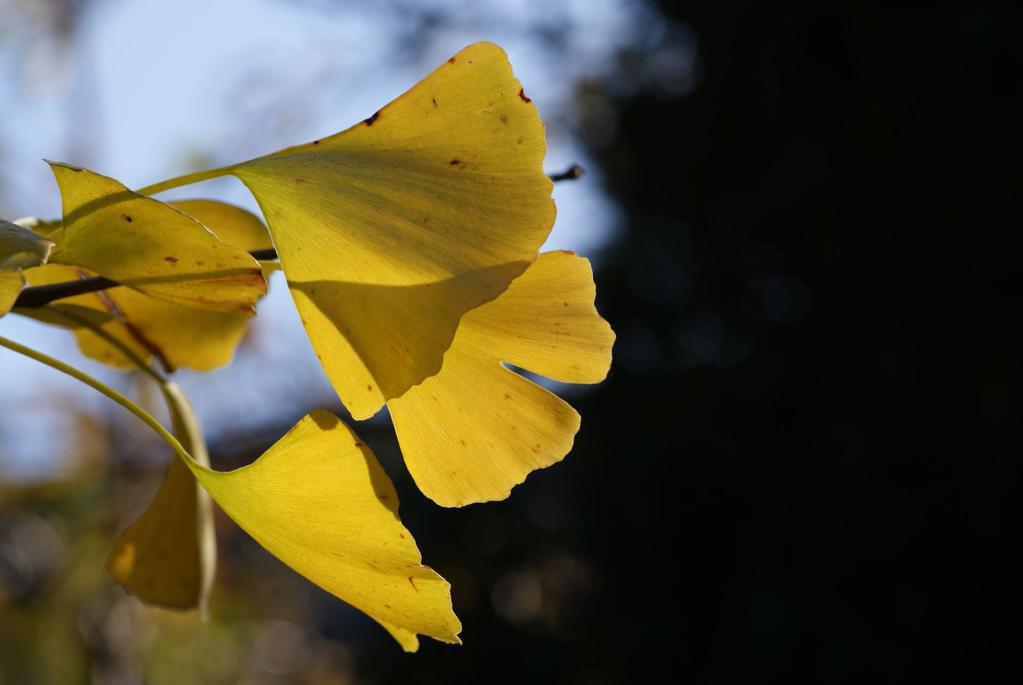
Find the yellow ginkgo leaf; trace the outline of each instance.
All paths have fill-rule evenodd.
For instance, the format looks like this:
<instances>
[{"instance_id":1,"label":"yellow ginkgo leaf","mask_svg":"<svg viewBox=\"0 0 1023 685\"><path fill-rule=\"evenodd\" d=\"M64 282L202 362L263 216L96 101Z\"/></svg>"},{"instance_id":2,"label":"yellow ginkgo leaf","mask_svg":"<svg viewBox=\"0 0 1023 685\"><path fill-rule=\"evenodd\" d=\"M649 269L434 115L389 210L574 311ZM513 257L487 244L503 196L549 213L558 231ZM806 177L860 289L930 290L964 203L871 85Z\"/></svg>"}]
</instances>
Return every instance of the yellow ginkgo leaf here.
<instances>
[{"instance_id":1,"label":"yellow ginkgo leaf","mask_svg":"<svg viewBox=\"0 0 1023 685\"><path fill-rule=\"evenodd\" d=\"M105 294L136 337L159 358L167 372L182 367L206 372L221 366L230 361L245 332L249 317L244 313L205 310L160 300L127 288L113 288ZM213 200L183 200L168 203L205 225L222 243L248 251L273 247L266 227L258 217L239 207ZM265 276L269 271L261 265Z\"/></svg>"},{"instance_id":2,"label":"yellow ginkgo leaf","mask_svg":"<svg viewBox=\"0 0 1023 685\"><path fill-rule=\"evenodd\" d=\"M162 202L133 193L117 181L86 170L59 164L51 164L63 199L63 226L58 245L51 257L53 262L82 267L153 297L190 306L221 311L252 312L255 301L265 293L266 285L257 262L243 249L222 243L198 221Z\"/></svg>"},{"instance_id":3,"label":"yellow ginkgo leaf","mask_svg":"<svg viewBox=\"0 0 1023 685\"><path fill-rule=\"evenodd\" d=\"M242 208L221 201L206 199L169 200L168 204L204 224L223 243L249 251L261 250L274 247L270 235L263 221L254 214Z\"/></svg>"},{"instance_id":4,"label":"yellow ginkgo leaf","mask_svg":"<svg viewBox=\"0 0 1023 685\"><path fill-rule=\"evenodd\" d=\"M155 355L168 372L181 367L207 372L229 362L244 334L250 317L243 313L205 310L161 300L124 287L115 287L102 292L62 299L61 303L70 303L116 314L100 323L106 331L131 346L136 353L147 361ZM222 242L248 251L272 247L265 225L254 215L238 207L214 200L186 200L169 203L205 225ZM22 309L20 313L61 326L74 328L80 349L86 356L118 368L130 368L134 365L118 351L86 327L63 316L51 316L42 309ZM32 286L71 280L78 277L78 269L52 264L27 272Z\"/></svg>"},{"instance_id":5,"label":"yellow ginkgo leaf","mask_svg":"<svg viewBox=\"0 0 1023 685\"><path fill-rule=\"evenodd\" d=\"M254 463L231 472L217 472L191 461L187 465L223 511L265 548L304 577L378 621L408 652L418 649L418 633L446 642L458 643L461 626L452 609L449 583L421 562L420 551L397 515L398 499L392 484L373 454L344 423L331 413L318 409L305 417ZM175 411L187 421L195 421L186 398L178 392Z\"/></svg>"},{"instance_id":6,"label":"yellow ginkgo leaf","mask_svg":"<svg viewBox=\"0 0 1023 685\"><path fill-rule=\"evenodd\" d=\"M200 487L191 471L182 460L175 458L168 467L163 481L153 500L141 516L119 535L107 560L107 568L113 578L130 592L149 604L178 609L198 609L205 618L216 565L216 547L211 502L208 494ZM189 420L179 412L172 411L173 433L198 463L205 467L209 466L208 454L197 422Z\"/></svg>"},{"instance_id":7,"label":"yellow ginkgo leaf","mask_svg":"<svg viewBox=\"0 0 1023 685\"><path fill-rule=\"evenodd\" d=\"M53 242L31 230L18 224L0 220L0 316L8 314L26 281L21 270L46 263L51 253Z\"/></svg>"},{"instance_id":8,"label":"yellow ginkgo leaf","mask_svg":"<svg viewBox=\"0 0 1023 685\"><path fill-rule=\"evenodd\" d=\"M535 258L554 221L552 184L541 168L545 151L544 130L536 109L515 78L504 52L492 43L476 43L461 51L407 92L359 124L343 132L236 165L156 184L139 192L152 193L190 181L233 173L247 185L261 206L304 326L332 385L355 418L368 418L385 402L437 372L463 313L498 296Z\"/></svg>"},{"instance_id":9,"label":"yellow ginkgo leaf","mask_svg":"<svg viewBox=\"0 0 1023 685\"><path fill-rule=\"evenodd\" d=\"M424 494L443 506L461 506L476 502L504 499L531 471L557 463L570 450L579 424L578 414L557 396L502 366L502 361L566 383L597 383L607 376L615 334L594 308L595 289L588 261L567 252L545 253L498 298L465 315L440 373L409 390L404 396L387 402L408 469Z\"/></svg>"},{"instance_id":10,"label":"yellow ginkgo leaf","mask_svg":"<svg viewBox=\"0 0 1023 685\"><path fill-rule=\"evenodd\" d=\"M12 307L25 283L24 276L19 269L10 270L0 269L0 317L6 315Z\"/></svg>"}]
</instances>

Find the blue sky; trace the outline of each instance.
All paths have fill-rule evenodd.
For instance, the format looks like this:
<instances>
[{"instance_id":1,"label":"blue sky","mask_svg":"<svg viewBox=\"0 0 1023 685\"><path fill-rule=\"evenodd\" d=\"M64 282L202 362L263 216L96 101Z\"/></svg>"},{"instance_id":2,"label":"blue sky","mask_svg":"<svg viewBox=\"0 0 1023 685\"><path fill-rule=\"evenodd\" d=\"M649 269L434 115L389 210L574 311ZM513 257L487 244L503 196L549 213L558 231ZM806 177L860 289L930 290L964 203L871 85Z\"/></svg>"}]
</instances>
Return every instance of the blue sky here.
<instances>
[{"instance_id":1,"label":"blue sky","mask_svg":"<svg viewBox=\"0 0 1023 685\"><path fill-rule=\"evenodd\" d=\"M53 24L30 3L0 0L0 96L6 104L0 135L0 217L58 216L60 201L43 158L82 165L136 187L202 166L233 162L341 130L373 113L468 43L486 39L502 45L548 127L548 171L588 161L574 130L576 84L613 69L616 50L660 26L642 5L618 0L556 3L516 0L464 3L425 0L403 10L400 4L202 0L101 0L90 5L66 43L49 40L43 28ZM260 306L249 342L230 367L208 376L184 373L180 381L190 391L210 434L255 426L284 410L291 414L317 404L337 405L301 329L282 281L273 281L270 296ZM78 439L63 407L71 404L90 412L107 413L104 400L76 383L7 352L0 352L0 478L44 478L58 471ZM584 182L558 185L555 195L560 213L547 246L592 255L614 229L618 209L601 192L601 179L593 173ZM0 319L0 333L58 356L117 384L127 380L79 356L69 335L12 315ZM234 180L220 180L166 195L215 197L256 209L246 190ZM415 22L418 12L446 17L443 22Z\"/></svg>"}]
</instances>

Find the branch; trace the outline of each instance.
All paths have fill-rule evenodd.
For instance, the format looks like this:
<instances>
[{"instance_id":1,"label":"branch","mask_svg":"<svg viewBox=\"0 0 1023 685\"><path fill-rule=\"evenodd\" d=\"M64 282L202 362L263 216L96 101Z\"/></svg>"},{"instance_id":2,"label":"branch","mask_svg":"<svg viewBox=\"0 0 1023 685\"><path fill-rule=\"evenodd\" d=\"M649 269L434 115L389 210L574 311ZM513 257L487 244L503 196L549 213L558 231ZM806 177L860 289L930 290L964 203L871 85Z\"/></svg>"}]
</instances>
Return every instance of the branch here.
<instances>
[{"instance_id":1,"label":"branch","mask_svg":"<svg viewBox=\"0 0 1023 685\"><path fill-rule=\"evenodd\" d=\"M586 172L584 168L578 164L574 164L563 172L549 175L549 177L553 182L557 182L569 180L577 180L583 177Z\"/></svg>"},{"instance_id":2,"label":"branch","mask_svg":"<svg viewBox=\"0 0 1023 685\"><path fill-rule=\"evenodd\" d=\"M57 300L79 295L100 291L119 286L120 283L101 276L94 276L81 279L25 288L20 293L12 307L19 308L38 308ZM258 260L270 260L277 259L277 254L275 248L267 248L248 252L252 257Z\"/></svg>"},{"instance_id":3,"label":"branch","mask_svg":"<svg viewBox=\"0 0 1023 685\"><path fill-rule=\"evenodd\" d=\"M100 291L119 286L117 282L101 276L96 276L76 280L23 288L13 306L19 308L38 308L54 301L74 296ZM574 164L563 172L550 174L549 178L554 182L577 180L585 174L585 170L579 164ZM274 248L250 251L251 256L258 260L273 260L278 258Z\"/></svg>"}]
</instances>

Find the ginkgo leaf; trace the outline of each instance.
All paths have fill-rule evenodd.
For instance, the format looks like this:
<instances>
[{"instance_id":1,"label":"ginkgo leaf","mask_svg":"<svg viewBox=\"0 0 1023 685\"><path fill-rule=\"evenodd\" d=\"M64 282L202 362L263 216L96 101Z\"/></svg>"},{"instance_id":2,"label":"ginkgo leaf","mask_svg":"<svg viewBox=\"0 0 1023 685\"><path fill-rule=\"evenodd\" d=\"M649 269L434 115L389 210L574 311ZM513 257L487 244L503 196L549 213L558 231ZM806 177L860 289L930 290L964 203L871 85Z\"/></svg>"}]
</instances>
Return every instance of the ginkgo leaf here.
<instances>
[{"instance_id":1,"label":"ginkgo leaf","mask_svg":"<svg viewBox=\"0 0 1023 685\"><path fill-rule=\"evenodd\" d=\"M266 226L258 216L240 207L220 201L208 199L169 200L168 204L202 223L223 243L250 251L272 248L273 244Z\"/></svg>"},{"instance_id":2,"label":"ginkgo leaf","mask_svg":"<svg viewBox=\"0 0 1023 685\"><path fill-rule=\"evenodd\" d=\"M304 326L332 385L355 418L369 418L387 401L437 372L463 313L498 296L535 258L554 221L552 184L541 168L545 151L544 130L536 109L515 78L503 50L490 43L477 43L464 49L396 100L347 131L232 166L188 176L197 179L233 173L249 187L263 211ZM174 179L142 190L154 193L179 184Z\"/></svg>"},{"instance_id":3,"label":"ginkgo leaf","mask_svg":"<svg viewBox=\"0 0 1023 685\"><path fill-rule=\"evenodd\" d=\"M181 367L207 372L229 362L245 333L249 317L243 313L205 310L161 300L124 287L116 287L105 291L61 300L117 315L101 323L105 330L123 342L131 342L131 347L147 362L154 354L168 372ZM248 251L272 247L266 227L258 217L243 209L215 200L185 200L170 202L173 206L204 224L222 242ZM50 316L37 310L23 309L20 313L58 325L74 328L80 349L86 356L118 368L131 368L134 364L91 330L61 316ZM43 269L28 271L32 286L75 279L79 270L61 265L49 265ZM262 267L266 274L271 268Z\"/></svg>"},{"instance_id":4,"label":"ginkgo leaf","mask_svg":"<svg viewBox=\"0 0 1023 685\"><path fill-rule=\"evenodd\" d=\"M316 410L297 423L288 433L252 464L229 472L217 472L191 461L187 466L222 509L266 549L303 576L378 621L408 652L418 649L418 633L446 642L458 643L461 626L452 609L449 583L421 562L420 551L397 515L398 499L393 486L373 454L340 419L326 411ZM193 422L192 409L179 392L175 412Z\"/></svg>"},{"instance_id":5,"label":"ginkgo leaf","mask_svg":"<svg viewBox=\"0 0 1023 685\"><path fill-rule=\"evenodd\" d=\"M387 403L408 469L424 494L443 506L462 506L470 503L502 499L532 471L558 462L571 449L580 416L559 397L504 367L502 361L566 383L597 383L607 376L615 334L594 308L595 289L588 261L567 252L544 253L497 299L466 314L439 373Z\"/></svg>"},{"instance_id":6,"label":"ginkgo leaf","mask_svg":"<svg viewBox=\"0 0 1023 685\"><path fill-rule=\"evenodd\" d=\"M53 247L52 241L26 227L0 219L0 270L23 269L39 265L45 263L50 255Z\"/></svg>"},{"instance_id":7,"label":"ginkgo leaf","mask_svg":"<svg viewBox=\"0 0 1023 685\"><path fill-rule=\"evenodd\" d=\"M175 458L168 467L164 479L153 500L141 516L119 535L107 559L107 568L112 577L128 591L148 603L169 608L184 609L197 608L205 618L216 565L216 545L210 497L199 485L189 468L182 460ZM172 414L174 434L197 462L205 467L209 466L208 455L198 422L188 420L175 410Z\"/></svg>"},{"instance_id":8,"label":"ginkgo leaf","mask_svg":"<svg viewBox=\"0 0 1023 685\"><path fill-rule=\"evenodd\" d=\"M249 317L244 313L203 310L157 299L127 288L115 288L105 292L110 302L130 328L133 335L158 357L167 371L183 367L205 372L224 365L230 361L245 332ZM249 251L273 247L266 227L258 217L239 207L213 200L184 200L169 202L172 206L202 223L223 243ZM269 272L261 265L264 275Z\"/></svg>"},{"instance_id":9,"label":"ginkgo leaf","mask_svg":"<svg viewBox=\"0 0 1023 685\"><path fill-rule=\"evenodd\" d=\"M20 270L0 270L0 317L6 315L12 308L19 294L25 283L24 277Z\"/></svg>"},{"instance_id":10,"label":"ginkgo leaf","mask_svg":"<svg viewBox=\"0 0 1023 685\"><path fill-rule=\"evenodd\" d=\"M26 281L21 270L46 263L53 249L53 242L26 227L0 219L0 316L8 314Z\"/></svg>"},{"instance_id":11,"label":"ginkgo leaf","mask_svg":"<svg viewBox=\"0 0 1023 685\"><path fill-rule=\"evenodd\" d=\"M134 193L115 180L83 169L51 163L63 199L63 226L58 245L51 256L53 262L82 267L153 297L190 306L221 311L252 312L255 301L265 293L266 286L258 264L244 249L224 244L198 221L162 202Z\"/></svg>"}]
</instances>

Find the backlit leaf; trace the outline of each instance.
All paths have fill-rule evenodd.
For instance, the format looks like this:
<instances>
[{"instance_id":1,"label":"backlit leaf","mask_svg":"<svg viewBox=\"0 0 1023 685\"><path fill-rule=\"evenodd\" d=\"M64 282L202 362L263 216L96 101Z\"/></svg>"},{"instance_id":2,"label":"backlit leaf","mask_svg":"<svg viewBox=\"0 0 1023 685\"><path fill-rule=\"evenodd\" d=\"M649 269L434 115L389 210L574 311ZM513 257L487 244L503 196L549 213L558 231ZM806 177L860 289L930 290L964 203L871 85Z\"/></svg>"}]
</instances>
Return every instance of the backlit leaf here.
<instances>
[{"instance_id":1,"label":"backlit leaf","mask_svg":"<svg viewBox=\"0 0 1023 685\"><path fill-rule=\"evenodd\" d=\"M550 182L541 168L545 151L544 130L535 108L513 75L504 52L494 44L480 43L467 47L403 95L362 122L344 132L227 168L250 188L262 208L303 323L333 387L356 418L368 418L390 399L437 372L463 313L496 297L534 260L555 219Z\"/></svg>"},{"instance_id":2,"label":"backlit leaf","mask_svg":"<svg viewBox=\"0 0 1023 685\"><path fill-rule=\"evenodd\" d=\"M30 229L14 223L0 220L0 317L9 312L25 283L21 270L44 264L50 256L54 243Z\"/></svg>"},{"instance_id":3,"label":"backlit leaf","mask_svg":"<svg viewBox=\"0 0 1023 685\"><path fill-rule=\"evenodd\" d=\"M8 313L12 307L25 283L24 277L20 270L16 269L12 270L0 270L0 318Z\"/></svg>"},{"instance_id":4,"label":"backlit leaf","mask_svg":"<svg viewBox=\"0 0 1023 685\"><path fill-rule=\"evenodd\" d=\"M85 268L153 297L190 306L221 311L251 312L255 301L265 293L265 283L258 264L245 250L222 243L198 221L162 202L133 193L117 181L86 170L59 164L51 165L63 198L63 231L51 261Z\"/></svg>"},{"instance_id":5,"label":"backlit leaf","mask_svg":"<svg viewBox=\"0 0 1023 685\"><path fill-rule=\"evenodd\" d=\"M307 415L254 463L231 472L217 472L190 461L187 465L221 508L266 549L309 580L377 620L408 652L418 649L418 633L446 642L459 643L460 623L452 611L449 584L429 567L422 565L420 553L409 531L401 524L397 514L398 500L392 484L373 454L343 422L329 412L317 410ZM179 394L176 411L190 417L193 412L184 397Z\"/></svg>"},{"instance_id":6,"label":"backlit leaf","mask_svg":"<svg viewBox=\"0 0 1023 685\"><path fill-rule=\"evenodd\" d=\"M106 292L110 302L131 327L131 331L150 350L157 355L168 371L181 367L202 371L210 371L229 362L244 335L249 317L244 313L205 310L160 300L126 288L114 288ZM267 229L260 219L244 209L215 200L183 200L168 203L205 225L223 243L248 251L273 247Z\"/></svg>"},{"instance_id":7,"label":"backlit leaf","mask_svg":"<svg viewBox=\"0 0 1023 685\"><path fill-rule=\"evenodd\" d=\"M199 485L187 465L180 459L174 458L167 470L163 481L153 500L141 516L119 535L107 560L107 568L113 578L127 590L147 603L170 608L185 609L198 608L204 618L215 572L216 548L210 497ZM207 451L198 422L175 410L172 414L174 434L190 454L204 467L209 467Z\"/></svg>"},{"instance_id":8,"label":"backlit leaf","mask_svg":"<svg viewBox=\"0 0 1023 685\"><path fill-rule=\"evenodd\" d=\"M555 395L501 365L506 362L556 380L575 383L597 383L607 375L615 335L594 308L594 284L588 261L567 252L545 253L497 299L466 314L439 373L388 404L406 463L422 492L443 506L460 506L475 502L504 499L530 472L559 461L570 449L579 424L578 413Z\"/></svg>"},{"instance_id":9,"label":"backlit leaf","mask_svg":"<svg viewBox=\"0 0 1023 685\"><path fill-rule=\"evenodd\" d=\"M272 248L273 244L266 226L257 216L242 208L221 201L205 199L170 200L168 204L199 221L212 231L221 242L249 251Z\"/></svg>"}]
</instances>

